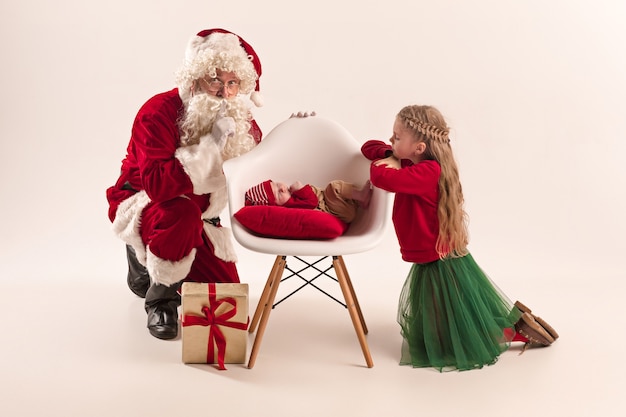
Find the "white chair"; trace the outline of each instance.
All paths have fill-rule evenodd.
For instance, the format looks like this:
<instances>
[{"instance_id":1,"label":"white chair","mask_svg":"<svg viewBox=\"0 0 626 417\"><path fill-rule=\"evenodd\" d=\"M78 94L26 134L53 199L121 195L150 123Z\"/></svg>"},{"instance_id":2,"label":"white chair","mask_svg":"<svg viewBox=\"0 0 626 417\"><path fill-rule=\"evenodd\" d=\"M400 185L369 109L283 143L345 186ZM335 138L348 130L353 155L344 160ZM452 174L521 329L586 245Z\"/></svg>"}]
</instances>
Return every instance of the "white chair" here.
<instances>
[{"instance_id":1,"label":"white chair","mask_svg":"<svg viewBox=\"0 0 626 417\"><path fill-rule=\"evenodd\" d=\"M341 179L361 186L368 179L370 162L360 152L361 144L341 125L329 119L317 115L304 118L290 118L276 126L257 147L248 153L224 163L224 171L227 178L230 218L234 238L244 247L256 252L277 255L249 327L250 334L259 326L252 348L248 364L251 369L254 365L271 310L275 305L274 301L285 270L289 270L286 260L290 256L302 261L302 257L332 257L332 265L345 300L345 304L331 296L341 304L347 307L368 367L372 367L373 363L365 336L368 332L362 312L342 255L361 253L374 248L382 239L386 225L387 211L387 193L375 187L368 210L359 208L357 217L344 235L330 240L303 240L279 239L263 237L251 233L232 216L245 205L245 191L268 178L290 184L296 180L324 187L330 180ZM322 271L312 263L305 262L309 267L317 270L319 274L329 276L327 271ZM307 282L302 286L311 285L324 292L309 280L302 278ZM292 271L292 275L301 276L298 271Z\"/></svg>"}]
</instances>

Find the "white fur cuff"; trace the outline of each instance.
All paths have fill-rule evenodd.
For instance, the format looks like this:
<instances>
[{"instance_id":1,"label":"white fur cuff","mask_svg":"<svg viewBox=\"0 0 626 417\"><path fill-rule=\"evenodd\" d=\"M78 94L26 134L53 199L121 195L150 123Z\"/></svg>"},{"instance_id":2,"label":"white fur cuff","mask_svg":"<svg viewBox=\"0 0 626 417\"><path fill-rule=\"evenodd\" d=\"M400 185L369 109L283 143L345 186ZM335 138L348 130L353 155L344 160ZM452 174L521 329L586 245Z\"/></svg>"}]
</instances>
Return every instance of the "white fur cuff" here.
<instances>
[{"instance_id":1,"label":"white fur cuff","mask_svg":"<svg viewBox=\"0 0 626 417\"><path fill-rule=\"evenodd\" d=\"M215 256L227 262L237 262L237 258L236 253L232 244L232 237L231 230L226 227L216 227L209 223L204 223L204 231L213 245Z\"/></svg>"},{"instance_id":2,"label":"white fur cuff","mask_svg":"<svg viewBox=\"0 0 626 417\"><path fill-rule=\"evenodd\" d=\"M175 156L181 163L185 171L189 177L193 185L193 192L198 195L207 194L224 186L226 180L223 174L222 169L223 160L218 146L211 135L204 135L198 144L181 147L176 150Z\"/></svg>"},{"instance_id":3,"label":"white fur cuff","mask_svg":"<svg viewBox=\"0 0 626 417\"><path fill-rule=\"evenodd\" d=\"M137 259L142 265L146 266L146 250L139 232L142 212L145 207L149 204L150 200L145 191L140 191L122 202L117 209L115 218L112 224L112 230L119 238L127 244L133 247L135 251Z\"/></svg>"},{"instance_id":4,"label":"white fur cuff","mask_svg":"<svg viewBox=\"0 0 626 417\"><path fill-rule=\"evenodd\" d=\"M196 248L192 249L189 255L178 261L170 261L160 258L153 254L148 245L147 250L147 263L146 267L153 282L164 285L170 286L186 278L189 273L196 254Z\"/></svg>"}]
</instances>

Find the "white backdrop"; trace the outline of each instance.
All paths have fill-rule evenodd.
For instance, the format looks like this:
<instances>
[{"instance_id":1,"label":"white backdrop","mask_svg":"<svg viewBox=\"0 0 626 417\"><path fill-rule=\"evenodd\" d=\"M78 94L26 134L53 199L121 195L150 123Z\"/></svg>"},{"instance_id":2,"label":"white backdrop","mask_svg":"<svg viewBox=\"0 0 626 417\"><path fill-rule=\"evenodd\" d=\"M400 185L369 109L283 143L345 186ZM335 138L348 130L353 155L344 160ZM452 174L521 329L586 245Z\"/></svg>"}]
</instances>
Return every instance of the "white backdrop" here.
<instances>
[{"instance_id":1,"label":"white backdrop","mask_svg":"<svg viewBox=\"0 0 626 417\"><path fill-rule=\"evenodd\" d=\"M301 2L243 0L236 2L134 0L100 2L27 0L23 2L3 2L0 8L1 100L0 229L1 280L122 280L125 269L123 246L110 232L104 190L116 180L135 113L149 96L173 87L173 73L179 67L188 38L203 28L222 27L235 32L251 43L262 60L264 74L259 82L266 104L255 115L265 133L296 110L312 110L343 123L359 141L375 138L388 140L395 113L405 104L433 104L443 112L451 125L470 217L471 249L477 259L503 286L521 287L530 279L574 276L621 286L625 206L626 68L624 12L626 4L619 0L572 1L568 0L385 1L333 1ZM374 253L357 259L367 269L398 268L400 280L408 267L401 261L391 226L384 242ZM256 255L240 249L240 269L243 281L259 275Z\"/></svg>"},{"instance_id":2,"label":"white backdrop","mask_svg":"<svg viewBox=\"0 0 626 417\"><path fill-rule=\"evenodd\" d=\"M55 0L0 1L0 15L0 287L4 317L0 340L0 405L2 415L126 416L143 415L206 414L207 398L228 407L236 403L238 415L257 415L271 397L273 415L345 415L344 406L353 405L352 414L497 415L527 415L530 409L553 415L618 416L623 408L623 298L626 274L623 267L626 200L626 53L626 3L622 0L345 0L296 2L279 0L200 1L196 0ZM551 348L504 355L497 365L481 371L443 375L398 367L400 336L395 317L398 293L410 266L402 261L390 222L383 242L374 251L345 258L370 327L369 341L377 367L364 371L359 365L361 359L347 318L304 297L273 316L260 361L253 371L233 365L225 375L207 367L179 366L180 344L157 341L146 332L143 303L126 289L124 245L110 231L104 190L116 181L136 110L153 94L170 89L189 37L205 28L226 27L249 41L260 55L264 71L260 84L266 105L255 113L265 134L296 110L314 110L341 123L360 141L389 138L395 113L406 104L433 104L443 112L453 130L453 144L460 167L470 221L470 249L478 262L512 300L521 299L557 328L562 338ZM238 247L240 279L250 284L251 303L257 300L273 259ZM159 399L153 395L166 380L173 394ZM199 388L207 394L188 396Z\"/></svg>"}]
</instances>

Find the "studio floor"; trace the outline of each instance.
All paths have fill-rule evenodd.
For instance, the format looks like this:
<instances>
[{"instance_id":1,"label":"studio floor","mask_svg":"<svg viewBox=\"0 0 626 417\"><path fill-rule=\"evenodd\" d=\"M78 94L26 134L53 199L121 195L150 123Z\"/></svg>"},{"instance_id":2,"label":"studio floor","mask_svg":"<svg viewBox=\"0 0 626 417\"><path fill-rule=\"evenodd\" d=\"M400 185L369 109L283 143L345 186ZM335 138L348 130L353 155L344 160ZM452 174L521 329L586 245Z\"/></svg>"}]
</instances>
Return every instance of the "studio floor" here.
<instances>
[{"instance_id":1,"label":"studio floor","mask_svg":"<svg viewBox=\"0 0 626 417\"><path fill-rule=\"evenodd\" d=\"M385 284L358 266L365 257L345 257L369 330L368 341L375 367L367 368L346 309L310 287L273 309L254 369L238 364L227 365L228 370L220 371L213 365L191 365L181 363L181 338L169 341L154 339L146 329L142 300L128 291L123 275L116 280L84 281L53 279L30 282L0 282L4 311L8 316L2 335L0 415L9 417L28 416L115 417L205 415L257 416L389 416L393 415L456 416L622 416L621 397L624 375L622 331L611 324L612 312L622 300L622 291L599 292L582 277L552 280L537 297L530 288L524 301L557 328L561 337L552 347L521 351L521 345L514 345L495 365L472 371L440 373L430 369L414 369L398 365L401 339L395 319L397 296L402 283L398 278ZM260 257L255 260L258 279L249 279L251 315L260 295L272 257ZM555 298L561 288L567 288L567 296ZM400 271L393 271L393 277L405 274Z\"/></svg>"}]
</instances>

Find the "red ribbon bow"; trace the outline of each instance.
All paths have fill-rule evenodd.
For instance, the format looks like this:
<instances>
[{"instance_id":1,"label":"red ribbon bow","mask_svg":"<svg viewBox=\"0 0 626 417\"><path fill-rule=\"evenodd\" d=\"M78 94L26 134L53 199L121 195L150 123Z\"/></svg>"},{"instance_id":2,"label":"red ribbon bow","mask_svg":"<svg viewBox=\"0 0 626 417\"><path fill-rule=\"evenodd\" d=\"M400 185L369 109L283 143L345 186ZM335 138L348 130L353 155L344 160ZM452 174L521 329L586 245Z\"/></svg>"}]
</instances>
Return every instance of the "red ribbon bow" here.
<instances>
[{"instance_id":1,"label":"red ribbon bow","mask_svg":"<svg viewBox=\"0 0 626 417\"><path fill-rule=\"evenodd\" d=\"M244 330L248 329L248 323L233 322L227 321L235 316L237 312L236 300L232 297L225 297L217 301L215 283L209 283L209 305L202 307L203 316L190 314L184 315L182 325L183 327L196 325L209 326L209 333L207 349L207 363L214 363L214 345L217 346L218 362L218 366L220 370L225 370L224 362L226 346L226 340L222 332L218 326L224 326ZM216 316L215 312L223 303L230 304L232 308L228 309L221 314Z\"/></svg>"}]
</instances>

